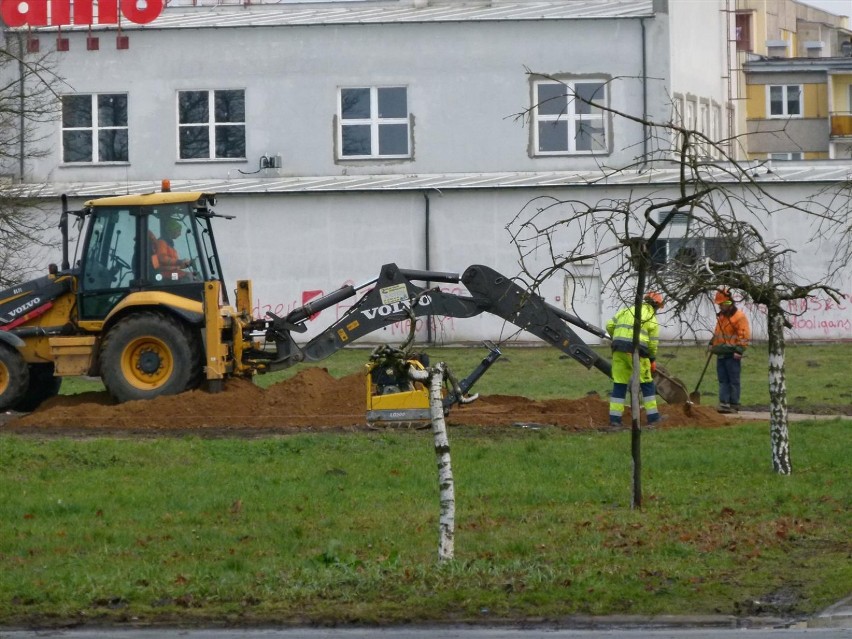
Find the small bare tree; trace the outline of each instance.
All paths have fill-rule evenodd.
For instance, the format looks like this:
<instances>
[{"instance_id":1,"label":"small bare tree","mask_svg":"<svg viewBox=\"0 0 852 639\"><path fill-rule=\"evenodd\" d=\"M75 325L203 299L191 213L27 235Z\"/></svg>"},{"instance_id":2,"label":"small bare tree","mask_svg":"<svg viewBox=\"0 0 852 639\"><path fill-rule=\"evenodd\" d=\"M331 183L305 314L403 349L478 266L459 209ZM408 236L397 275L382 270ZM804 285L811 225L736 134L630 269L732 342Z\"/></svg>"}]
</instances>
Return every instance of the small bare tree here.
<instances>
[{"instance_id":1,"label":"small bare tree","mask_svg":"<svg viewBox=\"0 0 852 639\"><path fill-rule=\"evenodd\" d=\"M34 271L43 269L38 260L45 256L52 240L48 232L52 224L48 208L39 200L33 187L22 188L21 183L26 181L28 160L44 156L48 151L48 141L38 134L40 124L56 119L59 109L59 100L55 91L62 81L54 74L49 54L28 53L25 33L7 31L0 36L5 35L5 41L0 42L0 287L6 287L30 277Z\"/></svg>"},{"instance_id":2,"label":"small bare tree","mask_svg":"<svg viewBox=\"0 0 852 639\"><path fill-rule=\"evenodd\" d=\"M507 227L518 250L523 273L535 286L557 274L571 274L570 265L591 263L606 276L603 283L621 303L639 304L646 289L655 288L667 296L666 314L680 322L684 335L702 325L709 293L722 286L736 289L766 313L769 352L771 457L773 470L782 475L792 472L787 421L784 346L784 327L789 326L790 300L806 300L819 291L839 300L834 283L849 260L849 222L850 192L848 183L826 188L800 201L784 201L772 187L777 183L766 165L737 162L727 151L737 140L711 140L704 134L677 124L676 113L671 122L660 123L626 114L572 93L566 84L565 93L569 100L583 101L615 118L624 118L641 124L649 136L646 153L629 166L615 168L599 167L601 181L631 172L644 175L648 186L608 190L610 197L593 201L588 198L537 198L527 203ZM772 237L771 225L781 216L795 216L815 250L834 254L826 269L811 281L794 268L794 252L781 237ZM678 176L671 185L661 189L652 176L663 173ZM634 466L634 506L640 503L637 457ZM673 254L669 249L675 244L681 247ZM517 115L527 119L529 110ZM672 227L674 218L683 224ZM549 259L540 259L543 250Z\"/></svg>"}]
</instances>

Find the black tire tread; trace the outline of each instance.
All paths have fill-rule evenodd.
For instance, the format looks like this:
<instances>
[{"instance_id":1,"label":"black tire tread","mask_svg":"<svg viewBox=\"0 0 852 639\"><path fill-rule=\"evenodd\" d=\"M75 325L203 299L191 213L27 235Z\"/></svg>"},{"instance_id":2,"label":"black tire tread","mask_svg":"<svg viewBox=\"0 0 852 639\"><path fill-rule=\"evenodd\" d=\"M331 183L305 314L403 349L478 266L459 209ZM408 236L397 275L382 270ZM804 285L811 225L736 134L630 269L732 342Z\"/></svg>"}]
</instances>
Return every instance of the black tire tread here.
<instances>
[{"instance_id":1,"label":"black tire tread","mask_svg":"<svg viewBox=\"0 0 852 639\"><path fill-rule=\"evenodd\" d=\"M54 363L49 363L29 364L29 380L28 385L22 397L14 406L14 410L24 412L30 412L35 410L45 401L58 395L63 378L54 376Z\"/></svg>"},{"instance_id":2,"label":"black tire tread","mask_svg":"<svg viewBox=\"0 0 852 639\"><path fill-rule=\"evenodd\" d=\"M27 365L20 353L10 346L0 343L0 364L6 368L9 376L9 382L5 390L0 396L0 410L12 410L25 394L29 385L29 370Z\"/></svg>"},{"instance_id":3,"label":"black tire tread","mask_svg":"<svg viewBox=\"0 0 852 639\"><path fill-rule=\"evenodd\" d=\"M149 399L162 395L172 395L186 390L200 374L197 369L201 366L202 358L198 339L192 330L182 322L169 315L152 311L141 311L123 318L110 329L103 341L100 353L100 365L102 381L111 395L119 402L141 399ZM154 335L165 342L171 350L175 365L174 374L159 388L151 390L139 389L128 382L123 376L121 366L121 356L128 342L136 337L146 335Z\"/></svg>"}]
</instances>

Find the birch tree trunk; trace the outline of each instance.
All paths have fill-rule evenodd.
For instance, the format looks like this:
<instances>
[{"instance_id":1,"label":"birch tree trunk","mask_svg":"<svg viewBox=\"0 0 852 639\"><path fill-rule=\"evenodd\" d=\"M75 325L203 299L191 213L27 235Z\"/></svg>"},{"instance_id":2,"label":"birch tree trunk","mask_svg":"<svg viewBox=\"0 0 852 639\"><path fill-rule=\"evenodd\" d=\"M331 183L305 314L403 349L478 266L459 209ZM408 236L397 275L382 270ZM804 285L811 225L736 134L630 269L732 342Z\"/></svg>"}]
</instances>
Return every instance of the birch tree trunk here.
<instances>
[{"instance_id":1,"label":"birch tree trunk","mask_svg":"<svg viewBox=\"0 0 852 639\"><path fill-rule=\"evenodd\" d=\"M771 450L773 470L780 474L789 475L792 471L790 456L785 371L784 316L780 309L768 305L767 309L768 333L769 380L770 410L770 428Z\"/></svg>"},{"instance_id":2,"label":"birch tree trunk","mask_svg":"<svg viewBox=\"0 0 852 639\"><path fill-rule=\"evenodd\" d=\"M444 363L439 363L431 370L430 383L430 414L438 472L440 499L439 534L439 546L438 551L439 561L445 561L452 560L454 556L454 538L455 506L454 483L451 464L450 447L448 439L444 414L442 390L444 377L446 370Z\"/></svg>"}]
</instances>

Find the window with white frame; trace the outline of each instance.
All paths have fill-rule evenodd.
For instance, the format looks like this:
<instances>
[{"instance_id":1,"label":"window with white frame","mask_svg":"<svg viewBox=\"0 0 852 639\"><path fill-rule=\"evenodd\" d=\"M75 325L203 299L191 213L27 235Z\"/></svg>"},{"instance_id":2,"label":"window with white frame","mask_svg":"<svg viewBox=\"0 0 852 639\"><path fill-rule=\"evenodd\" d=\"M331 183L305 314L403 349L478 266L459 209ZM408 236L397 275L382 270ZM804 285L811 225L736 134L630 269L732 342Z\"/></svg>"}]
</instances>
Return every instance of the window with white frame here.
<instances>
[{"instance_id":1,"label":"window with white frame","mask_svg":"<svg viewBox=\"0 0 852 639\"><path fill-rule=\"evenodd\" d=\"M768 118L777 118L802 117L802 85L767 85Z\"/></svg>"},{"instance_id":2,"label":"window with white frame","mask_svg":"<svg viewBox=\"0 0 852 639\"><path fill-rule=\"evenodd\" d=\"M700 143L701 154L705 157L711 157L712 149L711 141L712 139L710 127L710 106L708 101L702 100L699 105L699 123L698 130L702 136Z\"/></svg>"},{"instance_id":3,"label":"window with white frame","mask_svg":"<svg viewBox=\"0 0 852 639\"><path fill-rule=\"evenodd\" d=\"M245 90L194 90L178 92L178 129L179 159L186 160L209 159L244 159L246 154Z\"/></svg>"},{"instance_id":4,"label":"window with white frame","mask_svg":"<svg viewBox=\"0 0 852 639\"><path fill-rule=\"evenodd\" d=\"M693 98L686 98L685 122L685 126L688 130L693 131L697 130L697 99Z\"/></svg>"},{"instance_id":5,"label":"window with white frame","mask_svg":"<svg viewBox=\"0 0 852 639\"><path fill-rule=\"evenodd\" d=\"M715 143L712 152L713 157L718 158L722 157L722 149L718 147L722 141L722 133L723 129L722 122L722 111L721 106L717 104L713 104L712 109L711 132L711 140Z\"/></svg>"},{"instance_id":6,"label":"window with white frame","mask_svg":"<svg viewBox=\"0 0 852 639\"><path fill-rule=\"evenodd\" d=\"M680 238L672 238L658 239L653 242L650 248L652 268L657 269L678 266L692 266L698 261L706 258L718 262L731 261L734 256L734 248L726 238L712 237L682 237Z\"/></svg>"},{"instance_id":7,"label":"window with white frame","mask_svg":"<svg viewBox=\"0 0 852 639\"><path fill-rule=\"evenodd\" d=\"M83 94L65 95L61 97L62 115L62 157L64 163L108 163L129 162L128 122L128 94L117 93L115 94Z\"/></svg>"},{"instance_id":8,"label":"window with white frame","mask_svg":"<svg viewBox=\"0 0 852 639\"><path fill-rule=\"evenodd\" d=\"M338 120L338 159L397 158L410 157L410 118L407 95L407 86L384 86L382 87L347 87L339 89Z\"/></svg>"},{"instance_id":9,"label":"window with white frame","mask_svg":"<svg viewBox=\"0 0 852 639\"><path fill-rule=\"evenodd\" d=\"M608 149L607 119L601 106L606 106L608 101L607 84L602 80L586 80L561 82L543 81L534 83L533 133L536 155L553 155L606 153Z\"/></svg>"},{"instance_id":10,"label":"window with white frame","mask_svg":"<svg viewBox=\"0 0 852 639\"><path fill-rule=\"evenodd\" d=\"M780 153L772 153L768 154L768 159L775 161L800 161L804 159L804 154L801 152L782 152Z\"/></svg>"},{"instance_id":11,"label":"window with white frame","mask_svg":"<svg viewBox=\"0 0 852 639\"><path fill-rule=\"evenodd\" d=\"M678 129L684 127L685 109L685 104L684 97L678 94L674 94L672 104L672 116L671 120L674 127L672 132L673 152L676 157L679 152L683 142L683 135Z\"/></svg>"}]
</instances>

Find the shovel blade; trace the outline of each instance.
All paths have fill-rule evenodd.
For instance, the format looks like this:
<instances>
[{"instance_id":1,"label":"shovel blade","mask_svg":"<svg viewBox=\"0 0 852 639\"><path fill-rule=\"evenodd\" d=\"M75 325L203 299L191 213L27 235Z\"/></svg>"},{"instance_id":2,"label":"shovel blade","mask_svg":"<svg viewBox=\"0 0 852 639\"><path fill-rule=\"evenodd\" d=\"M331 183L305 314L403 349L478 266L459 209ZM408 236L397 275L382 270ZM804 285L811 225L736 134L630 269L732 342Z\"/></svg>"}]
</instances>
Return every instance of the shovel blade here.
<instances>
[{"instance_id":1,"label":"shovel blade","mask_svg":"<svg viewBox=\"0 0 852 639\"><path fill-rule=\"evenodd\" d=\"M694 392L690 393L689 398L691 403L696 405L700 404L701 397L701 393L698 391L692 391Z\"/></svg>"},{"instance_id":2,"label":"shovel blade","mask_svg":"<svg viewBox=\"0 0 852 639\"><path fill-rule=\"evenodd\" d=\"M690 400L688 391L681 380L670 375L666 369L659 365L657 365L654 377L657 393L661 397L669 404L685 404Z\"/></svg>"}]
</instances>

